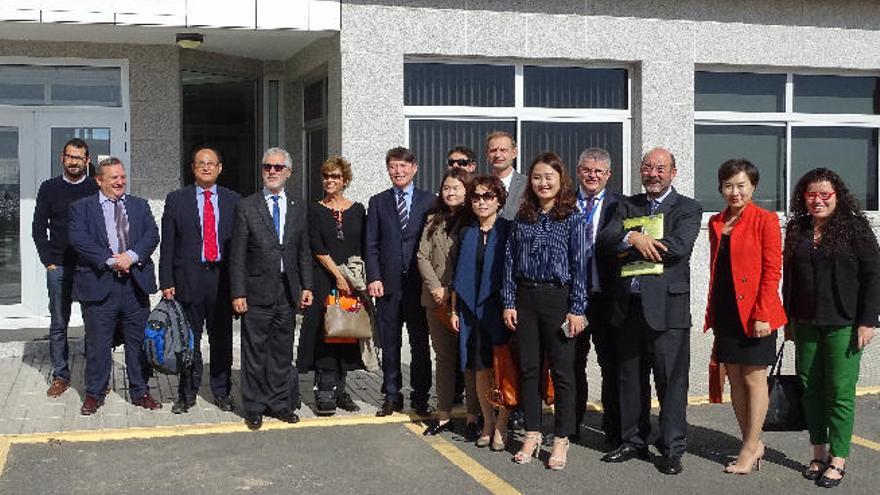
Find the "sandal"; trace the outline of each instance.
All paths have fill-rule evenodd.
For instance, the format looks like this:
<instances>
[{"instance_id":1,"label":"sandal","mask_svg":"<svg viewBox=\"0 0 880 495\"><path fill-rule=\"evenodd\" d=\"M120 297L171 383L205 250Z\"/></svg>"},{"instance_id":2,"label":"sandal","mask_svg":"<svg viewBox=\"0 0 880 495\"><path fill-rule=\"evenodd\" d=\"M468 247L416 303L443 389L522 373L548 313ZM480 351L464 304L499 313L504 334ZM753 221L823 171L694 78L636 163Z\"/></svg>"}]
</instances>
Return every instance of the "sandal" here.
<instances>
[{"instance_id":1,"label":"sandal","mask_svg":"<svg viewBox=\"0 0 880 495\"><path fill-rule=\"evenodd\" d=\"M541 433L526 433L524 437L526 441L530 440L534 440L536 441L533 447L528 451L522 449L517 452L512 459L516 464L525 464L531 462L532 458L538 458L540 450L539 449L543 441L543 437Z\"/></svg>"},{"instance_id":2,"label":"sandal","mask_svg":"<svg viewBox=\"0 0 880 495\"><path fill-rule=\"evenodd\" d=\"M829 456L824 459L812 459L808 465L807 468L802 471L802 476L806 479L813 481L815 481L819 479L827 468L831 461L831 457ZM812 469L813 465L817 466L817 469Z\"/></svg>"},{"instance_id":3,"label":"sandal","mask_svg":"<svg viewBox=\"0 0 880 495\"><path fill-rule=\"evenodd\" d=\"M842 481L846 473L845 467L839 467L832 464L829 464L826 471L831 470L835 471L840 474L840 478L830 478L824 474L821 477L817 482L817 485L824 488L833 488L838 486Z\"/></svg>"},{"instance_id":4,"label":"sandal","mask_svg":"<svg viewBox=\"0 0 880 495\"><path fill-rule=\"evenodd\" d=\"M551 456L548 460L547 467L552 470L560 471L564 469L567 463L567 455L570 444L569 438L563 438L557 443L563 444L565 448L565 456L561 457Z\"/></svg>"}]
</instances>

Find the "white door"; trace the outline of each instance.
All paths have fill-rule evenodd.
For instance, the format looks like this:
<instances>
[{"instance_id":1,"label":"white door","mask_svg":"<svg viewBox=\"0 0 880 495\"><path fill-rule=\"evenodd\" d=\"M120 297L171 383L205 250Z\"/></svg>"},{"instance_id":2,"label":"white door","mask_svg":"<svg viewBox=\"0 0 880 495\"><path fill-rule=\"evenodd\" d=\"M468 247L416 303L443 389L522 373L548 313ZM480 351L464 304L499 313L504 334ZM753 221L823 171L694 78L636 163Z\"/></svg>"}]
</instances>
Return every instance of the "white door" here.
<instances>
[{"instance_id":1,"label":"white door","mask_svg":"<svg viewBox=\"0 0 880 495\"><path fill-rule=\"evenodd\" d=\"M61 174L60 156L65 142L74 137L84 139L89 145L92 162L96 164L100 157L112 155L129 164L128 131L123 112L119 109L47 108L38 109L12 108L6 107L0 113L0 144L17 139L17 156L12 157L11 146L0 145L0 197L16 197L11 201L3 200L3 204L10 203L18 209L16 230L0 220L0 317L0 329L48 325L48 300L45 283L45 270L40 261L33 243L31 229L37 191L44 180ZM77 306L70 324L80 324ZM8 208L1 207L0 216L5 215ZM17 197L13 192L17 187Z\"/></svg>"}]
</instances>

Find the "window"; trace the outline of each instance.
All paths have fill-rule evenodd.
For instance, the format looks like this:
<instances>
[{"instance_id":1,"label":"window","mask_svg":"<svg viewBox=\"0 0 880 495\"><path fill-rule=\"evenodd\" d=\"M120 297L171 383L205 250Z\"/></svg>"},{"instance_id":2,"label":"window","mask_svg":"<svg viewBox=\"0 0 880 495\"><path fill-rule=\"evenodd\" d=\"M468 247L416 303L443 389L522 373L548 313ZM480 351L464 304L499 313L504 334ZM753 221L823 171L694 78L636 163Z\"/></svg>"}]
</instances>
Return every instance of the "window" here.
<instances>
[{"instance_id":1,"label":"window","mask_svg":"<svg viewBox=\"0 0 880 495\"><path fill-rule=\"evenodd\" d=\"M323 196L322 180L320 169L323 163L328 157L327 89L327 79L325 78L303 86L303 122L304 144L304 160L306 164L308 181L304 184L306 188L305 196L311 201L320 200Z\"/></svg>"},{"instance_id":2,"label":"window","mask_svg":"<svg viewBox=\"0 0 880 495\"><path fill-rule=\"evenodd\" d=\"M421 164L415 183L425 190L436 191L446 166L447 151L458 143L472 148L478 156L478 173L489 173L485 161L484 139L491 131L506 131L517 137L519 156L516 166L522 173L538 153L549 150L560 155L574 176L577 158L584 149L595 146L607 149L611 153L613 177L608 188L620 192L627 184L623 172L624 157L628 156L631 114L629 100L630 86L628 69L619 68L586 67L554 65L527 65L509 62L487 63L426 62L409 61L404 66L404 98L408 144Z\"/></svg>"},{"instance_id":3,"label":"window","mask_svg":"<svg viewBox=\"0 0 880 495\"><path fill-rule=\"evenodd\" d=\"M767 209L785 211L790 200L790 192L800 177L813 168L821 166L831 168L841 175L863 207L868 210L878 210L878 165L878 131L880 127L880 77L855 75L773 74L742 72L721 72L697 71L695 77L695 195L707 211L720 211L725 205L717 190L717 167L730 158L747 158L761 170L761 178L755 198L756 203Z\"/></svg>"},{"instance_id":4,"label":"window","mask_svg":"<svg viewBox=\"0 0 880 495\"><path fill-rule=\"evenodd\" d=\"M118 67L12 65L0 65L0 104L13 105L52 106L93 106L122 107L121 69Z\"/></svg>"}]
</instances>

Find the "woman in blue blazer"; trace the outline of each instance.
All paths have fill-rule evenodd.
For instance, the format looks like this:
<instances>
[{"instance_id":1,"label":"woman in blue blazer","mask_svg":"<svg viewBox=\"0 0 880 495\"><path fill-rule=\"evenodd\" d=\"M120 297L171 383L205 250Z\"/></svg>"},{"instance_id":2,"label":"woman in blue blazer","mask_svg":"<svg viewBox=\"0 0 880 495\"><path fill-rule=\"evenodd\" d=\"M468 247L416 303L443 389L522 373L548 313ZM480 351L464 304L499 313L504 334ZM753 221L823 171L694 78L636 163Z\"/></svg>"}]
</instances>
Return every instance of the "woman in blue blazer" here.
<instances>
[{"instance_id":1,"label":"woman in blue blazer","mask_svg":"<svg viewBox=\"0 0 880 495\"><path fill-rule=\"evenodd\" d=\"M509 412L504 406L499 411L497 417L493 406L488 399L493 380L492 346L507 343L509 333L503 323L500 293L506 243L511 222L498 216L506 200L506 192L500 179L493 176L480 176L473 180L469 188L467 199L472 208L475 220L461 231L457 259L452 286L451 300L455 309L452 316L453 326L461 332L459 337L461 364L466 374L475 373L477 394L484 419L482 432L475 443L479 447L489 446L492 451L503 451L506 447L507 427Z\"/></svg>"}]
</instances>

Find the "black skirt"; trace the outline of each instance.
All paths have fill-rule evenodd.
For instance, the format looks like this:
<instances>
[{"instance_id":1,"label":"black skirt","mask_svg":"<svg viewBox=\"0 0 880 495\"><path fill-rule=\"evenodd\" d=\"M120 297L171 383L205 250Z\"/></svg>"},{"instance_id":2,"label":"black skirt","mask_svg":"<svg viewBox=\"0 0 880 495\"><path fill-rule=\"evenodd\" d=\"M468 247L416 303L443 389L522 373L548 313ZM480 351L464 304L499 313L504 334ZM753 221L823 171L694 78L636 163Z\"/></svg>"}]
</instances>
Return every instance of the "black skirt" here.
<instances>
[{"instance_id":1,"label":"black skirt","mask_svg":"<svg viewBox=\"0 0 880 495\"><path fill-rule=\"evenodd\" d=\"M722 235L715 265L715 275L712 291L712 299L715 306L715 317L714 328L716 347L716 358L718 362L722 363L759 366L769 366L774 363L776 354L776 331L764 338L753 338L746 335L743 328L736 303L730 259L730 248L729 235Z\"/></svg>"}]
</instances>

